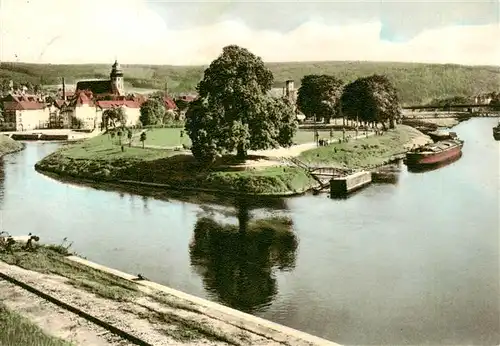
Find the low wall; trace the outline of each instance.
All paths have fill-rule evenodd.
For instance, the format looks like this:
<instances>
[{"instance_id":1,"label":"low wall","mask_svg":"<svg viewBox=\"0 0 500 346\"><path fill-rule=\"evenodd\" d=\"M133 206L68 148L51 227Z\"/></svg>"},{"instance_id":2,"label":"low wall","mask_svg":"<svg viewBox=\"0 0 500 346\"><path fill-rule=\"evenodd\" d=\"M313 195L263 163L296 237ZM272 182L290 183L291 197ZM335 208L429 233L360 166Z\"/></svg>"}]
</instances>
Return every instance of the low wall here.
<instances>
[{"instance_id":1,"label":"low wall","mask_svg":"<svg viewBox=\"0 0 500 346\"><path fill-rule=\"evenodd\" d=\"M40 140L44 141L55 140L59 141L64 140L68 140L69 136L67 135L44 134L19 134L15 133L10 135L11 138L15 140Z\"/></svg>"},{"instance_id":2,"label":"low wall","mask_svg":"<svg viewBox=\"0 0 500 346\"><path fill-rule=\"evenodd\" d=\"M40 140L68 140L69 135L53 135L43 134L40 136Z\"/></svg>"},{"instance_id":3,"label":"low wall","mask_svg":"<svg viewBox=\"0 0 500 346\"><path fill-rule=\"evenodd\" d=\"M17 140L39 140L40 138L40 134L12 134L11 137L12 139Z\"/></svg>"},{"instance_id":4,"label":"low wall","mask_svg":"<svg viewBox=\"0 0 500 346\"><path fill-rule=\"evenodd\" d=\"M127 273L92 262L76 256L67 256L68 259L101 271L132 281L137 284L163 292L194 304L208 309L210 315L247 330L254 333L269 336L276 340L286 342L290 345L309 345L340 346L340 345L330 341L263 319L195 296L146 280L137 280L138 277Z\"/></svg>"}]
</instances>

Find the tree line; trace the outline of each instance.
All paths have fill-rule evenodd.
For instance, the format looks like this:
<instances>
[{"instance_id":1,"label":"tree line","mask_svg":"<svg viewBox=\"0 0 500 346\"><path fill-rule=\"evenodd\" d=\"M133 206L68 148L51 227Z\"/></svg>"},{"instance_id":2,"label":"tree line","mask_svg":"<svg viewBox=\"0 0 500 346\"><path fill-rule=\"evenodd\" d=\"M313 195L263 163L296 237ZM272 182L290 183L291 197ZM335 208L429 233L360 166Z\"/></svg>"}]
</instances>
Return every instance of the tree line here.
<instances>
[{"instance_id":1,"label":"tree line","mask_svg":"<svg viewBox=\"0 0 500 346\"><path fill-rule=\"evenodd\" d=\"M346 85L342 80L330 75L307 75L302 78L297 98L297 107L307 118L319 121L329 122L333 118L341 118L356 121L367 124L381 124L383 128L394 128L396 121L401 118L401 109L397 91L386 76L374 74L370 76L360 78Z\"/></svg>"},{"instance_id":2,"label":"tree line","mask_svg":"<svg viewBox=\"0 0 500 346\"><path fill-rule=\"evenodd\" d=\"M10 81L12 80L5 78L0 78L0 95L6 95L12 90L10 89L16 90L20 90L24 87L25 87L28 93L32 93L37 94L42 91L40 84L34 84L29 81L25 82L19 82L15 80Z\"/></svg>"}]
</instances>

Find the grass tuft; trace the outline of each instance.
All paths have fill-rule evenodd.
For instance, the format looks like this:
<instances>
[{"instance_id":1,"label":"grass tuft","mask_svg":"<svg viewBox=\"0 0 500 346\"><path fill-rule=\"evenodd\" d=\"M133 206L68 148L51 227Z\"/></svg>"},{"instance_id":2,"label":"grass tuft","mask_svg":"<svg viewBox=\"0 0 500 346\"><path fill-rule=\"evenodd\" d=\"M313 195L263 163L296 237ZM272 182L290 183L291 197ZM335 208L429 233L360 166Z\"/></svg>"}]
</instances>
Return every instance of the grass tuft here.
<instances>
[{"instance_id":1,"label":"grass tuft","mask_svg":"<svg viewBox=\"0 0 500 346\"><path fill-rule=\"evenodd\" d=\"M0 302L0 345L5 346L19 346L23 345L27 346L31 345L42 346L69 346L73 344L58 338L50 336L43 332L43 330L26 318L8 309L5 305Z\"/></svg>"}]
</instances>

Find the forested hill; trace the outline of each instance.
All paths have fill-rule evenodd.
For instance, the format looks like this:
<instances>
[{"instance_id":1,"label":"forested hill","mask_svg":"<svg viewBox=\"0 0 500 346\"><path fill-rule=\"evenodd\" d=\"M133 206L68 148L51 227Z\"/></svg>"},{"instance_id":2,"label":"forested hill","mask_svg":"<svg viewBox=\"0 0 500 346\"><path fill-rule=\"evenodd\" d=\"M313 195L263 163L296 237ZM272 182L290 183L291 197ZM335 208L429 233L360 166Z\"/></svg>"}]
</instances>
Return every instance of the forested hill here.
<instances>
[{"instance_id":1,"label":"forested hill","mask_svg":"<svg viewBox=\"0 0 500 346\"><path fill-rule=\"evenodd\" d=\"M266 65L273 71L277 87L288 78L296 81L296 87L300 87L300 79L306 74L328 74L333 75L348 82L360 77L375 73L387 75L399 91L401 100L405 104L415 104L426 103L434 99L455 96L471 96L481 93L496 91L500 91L500 67L473 67L469 66L407 63L377 62L297 62L293 63L270 63ZM11 79L15 82L47 85L60 84L60 78L65 76L67 83L73 83L79 79L94 78L108 78L111 65L63 65L41 64L11 63L0 63L0 80ZM196 85L203 75L204 66L173 66L151 65L123 65L126 85L133 88L164 89L168 84L168 89L174 92L184 92L193 91Z\"/></svg>"}]
</instances>

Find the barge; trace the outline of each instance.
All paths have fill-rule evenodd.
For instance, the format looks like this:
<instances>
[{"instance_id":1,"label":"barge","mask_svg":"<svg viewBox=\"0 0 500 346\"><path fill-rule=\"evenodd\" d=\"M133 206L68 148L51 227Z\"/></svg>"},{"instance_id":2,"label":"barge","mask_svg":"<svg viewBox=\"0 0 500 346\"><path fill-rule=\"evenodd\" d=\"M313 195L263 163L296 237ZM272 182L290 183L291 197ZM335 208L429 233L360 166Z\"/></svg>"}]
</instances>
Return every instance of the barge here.
<instances>
[{"instance_id":1,"label":"barge","mask_svg":"<svg viewBox=\"0 0 500 346\"><path fill-rule=\"evenodd\" d=\"M428 132L429 137L435 142L452 139L457 139L457 135L455 132L451 132L443 130L438 130L436 131Z\"/></svg>"},{"instance_id":2,"label":"barge","mask_svg":"<svg viewBox=\"0 0 500 346\"><path fill-rule=\"evenodd\" d=\"M464 141L457 138L432 143L409 151L406 155L405 164L409 167L416 167L423 166L427 167L451 161L461 156Z\"/></svg>"}]
</instances>

